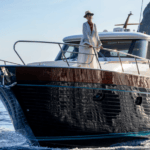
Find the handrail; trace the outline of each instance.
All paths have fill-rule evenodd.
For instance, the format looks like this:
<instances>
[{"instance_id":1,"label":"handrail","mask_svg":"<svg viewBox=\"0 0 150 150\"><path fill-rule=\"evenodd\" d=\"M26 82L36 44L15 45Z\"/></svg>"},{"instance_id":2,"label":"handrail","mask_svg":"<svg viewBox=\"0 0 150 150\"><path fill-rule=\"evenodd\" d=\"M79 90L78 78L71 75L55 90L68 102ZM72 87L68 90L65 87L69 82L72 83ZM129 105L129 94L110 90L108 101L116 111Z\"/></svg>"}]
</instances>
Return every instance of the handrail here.
<instances>
[{"instance_id":1,"label":"handrail","mask_svg":"<svg viewBox=\"0 0 150 150\"><path fill-rule=\"evenodd\" d=\"M64 52L61 47L60 45L66 45L73 46L77 46L88 47L88 45L82 45L78 44L68 43L54 42L40 41L34 41L22 40L18 40L20 41L16 41L14 44L13 48L15 52L23 64L26 65L25 63L19 54L16 50L15 47L17 43L38 43L53 44L58 44L61 50L64 57L65 57ZM69 67L69 64L66 58L65 59ZM96 53L94 54L87 54L90 55L96 55ZM97 48L98 47L93 47L93 49ZM100 64L98 61L99 65L100 67ZM74 53L73 51L72 53Z\"/></svg>"},{"instance_id":2,"label":"handrail","mask_svg":"<svg viewBox=\"0 0 150 150\"><path fill-rule=\"evenodd\" d=\"M3 61L6 66L6 63L9 63L17 65L22 65L17 63L16 63L4 60L0 59L0 61Z\"/></svg>"},{"instance_id":3,"label":"handrail","mask_svg":"<svg viewBox=\"0 0 150 150\"><path fill-rule=\"evenodd\" d=\"M149 59L148 59L134 55L122 52L116 50L105 48L103 48L103 50L115 52L118 53L116 52L123 54L136 58L137 58L149 61Z\"/></svg>"},{"instance_id":4,"label":"handrail","mask_svg":"<svg viewBox=\"0 0 150 150\"><path fill-rule=\"evenodd\" d=\"M25 63L19 54L16 50L15 48L16 44L22 42L35 43L39 43L54 44L58 44L62 52L63 57L64 55L65 61L68 65L69 68L69 61L68 63L66 56L65 58L64 52L65 52L67 51L63 51L60 45L64 45L75 46L79 46L86 47L89 45L84 45L69 43L52 42L42 41L34 41L22 40L18 40L20 41L16 41L14 44L13 48L15 52L18 56L24 65L25 65ZM140 73L140 71L138 65L137 59L139 59L147 61L149 65L149 69L150 67L150 60L145 58L144 58L134 55L119 51L112 49L104 48L102 49L108 51L112 52L116 52L119 58L120 64L121 64L122 72L124 72L123 66L122 63L120 56L120 54L122 54L135 58L135 62L137 67L137 71L139 75ZM82 54L93 55L94 58L94 55L95 55L97 60L99 64L100 70L101 68L101 67L100 63L98 59L98 56L95 49L96 48L98 47L93 47L94 53L95 54L82 53L81 53ZM79 53L80 52L69 52L72 53L76 53L81 54ZM88 64L90 63L85 63L87 64ZM80 63L83 64L84 64L84 63Z\"/></svg>"}]
</instances>

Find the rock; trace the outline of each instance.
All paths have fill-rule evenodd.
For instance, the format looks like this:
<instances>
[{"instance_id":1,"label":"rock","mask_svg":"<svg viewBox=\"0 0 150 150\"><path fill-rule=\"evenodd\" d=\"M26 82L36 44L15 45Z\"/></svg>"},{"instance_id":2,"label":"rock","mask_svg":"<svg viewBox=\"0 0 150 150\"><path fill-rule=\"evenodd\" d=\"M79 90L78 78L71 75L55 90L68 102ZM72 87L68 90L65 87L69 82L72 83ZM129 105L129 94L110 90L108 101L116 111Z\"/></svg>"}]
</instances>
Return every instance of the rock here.
<instances>
[{"instance_id":1,"label":"rock","mask_svg":"<svg viewBox=\"0 0 150 150\"><path fill-rule=\"evenodd\" d=\"M143 18L141 24L139 28L139 32L143 32L141 33L146 32L146 34L150 34L150 2L146 7L143 13Z\"/></svg>"}]
</instances>

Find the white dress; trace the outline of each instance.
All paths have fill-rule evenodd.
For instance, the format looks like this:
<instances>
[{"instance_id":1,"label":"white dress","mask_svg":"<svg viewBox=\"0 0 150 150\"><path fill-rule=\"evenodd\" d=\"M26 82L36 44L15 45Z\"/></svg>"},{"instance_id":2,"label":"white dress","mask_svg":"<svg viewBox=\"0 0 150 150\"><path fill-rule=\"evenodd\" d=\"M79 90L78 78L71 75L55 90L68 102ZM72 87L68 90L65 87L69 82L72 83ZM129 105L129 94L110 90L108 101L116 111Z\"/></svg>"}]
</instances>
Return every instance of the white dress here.
<instances>
[{"instance_id":1,"label":"white dress","mask_svg":"<svg viewBox=\"0 0 150 150\"><path fill-rule=\"evenodd\" d=\"M79 46L79 53L85 53L94 54L94 52L93 48L89 48L88 45L92 45L93 47L97 47L97 49L95 49L97 55L97 51L98 53L100 49L100 47L102 44L98 35L97 29L95 24L93 22L93 29L92 33L89 25L88 22L84 22L86 23L83 23L83 35L81 39L80 45L86 45L86 47ZM78 54L78 67L82 67L91 68L99 69L99 65L97 59L95 55Z\"/></svg>"}]
</instances>

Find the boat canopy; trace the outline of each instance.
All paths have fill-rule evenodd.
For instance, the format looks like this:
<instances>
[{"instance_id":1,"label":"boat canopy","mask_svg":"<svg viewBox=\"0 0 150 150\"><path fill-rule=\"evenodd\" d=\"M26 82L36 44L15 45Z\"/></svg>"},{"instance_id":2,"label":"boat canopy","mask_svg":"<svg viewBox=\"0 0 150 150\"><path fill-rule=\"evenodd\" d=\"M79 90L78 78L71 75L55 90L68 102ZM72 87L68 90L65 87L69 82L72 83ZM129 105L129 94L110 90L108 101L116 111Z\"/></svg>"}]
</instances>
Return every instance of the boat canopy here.
<instances>
[{"instance_id":1,"label":"boat canopy","mask_svg":"<svg viewBox=\"0 0 150 150\"><path fill-rule=\"evenodd\" d=\"M150 42L150 36L146 34L138 32L101 32L100 31L99 36L101 40L116 39L142 39L149 40ZM76 35L68 36L63 39L63 42L73 42L80 41L82 37L82 34L78 35Z\"/></svg>"}]
</instances>

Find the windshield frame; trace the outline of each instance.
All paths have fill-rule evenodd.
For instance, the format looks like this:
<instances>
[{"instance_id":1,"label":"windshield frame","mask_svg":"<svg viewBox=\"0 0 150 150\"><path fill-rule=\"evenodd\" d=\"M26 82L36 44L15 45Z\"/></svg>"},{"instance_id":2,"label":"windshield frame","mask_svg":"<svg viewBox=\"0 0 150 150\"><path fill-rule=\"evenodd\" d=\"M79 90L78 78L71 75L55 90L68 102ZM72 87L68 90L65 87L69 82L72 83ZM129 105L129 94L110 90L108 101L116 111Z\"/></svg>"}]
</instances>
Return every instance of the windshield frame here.
<instances>
[{"instance_id":1,"label":"windshield frame","mask_svg":"<svg viewBox=\"0 0 150 150\"><path fill-rule=\"evenodd\" d=\"M121 41L126 40L133 41L131 42L132 44L134 40L135 41L140 41L138 40L146 42L145 45L145 51L143 52L144 51L141 52L142 56L140 55L136 55L137 56L145 58L147 57L148 47L148 43L149 41L145 39L105 39L105 40L101 40L102 44L103 42L104 41L118 41L116 40ZM109 57L104 55L104 56L99 53L99 58L98 56L99 59L102 58L104 59L104 57L107 58L115 58L119 56L110 56ZM56 61L63 60L61 59L62 55L61 49L57 56L55 60ZM65 51L67 50L65 49L69 46L64 44L62 47L62 50ZM75 42L70 42L68 43L75 44L79 44L80 42L81 41L77 41ZM129 56L120 56L122 58L132 58ZM132 54L133 51L132 49L132 53L129 47L129 49L128 54ZM72 58L68 58L66 59L70 59ZM102 50L99 51L102 52ZM76 59L72 60L75 61L75 60ZM136 54L133 54L134 55ZM77 60L77 57L76 58Z\"/></svg>"}]
</instances>

